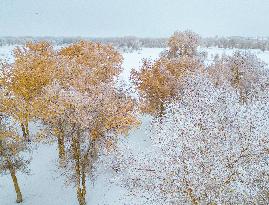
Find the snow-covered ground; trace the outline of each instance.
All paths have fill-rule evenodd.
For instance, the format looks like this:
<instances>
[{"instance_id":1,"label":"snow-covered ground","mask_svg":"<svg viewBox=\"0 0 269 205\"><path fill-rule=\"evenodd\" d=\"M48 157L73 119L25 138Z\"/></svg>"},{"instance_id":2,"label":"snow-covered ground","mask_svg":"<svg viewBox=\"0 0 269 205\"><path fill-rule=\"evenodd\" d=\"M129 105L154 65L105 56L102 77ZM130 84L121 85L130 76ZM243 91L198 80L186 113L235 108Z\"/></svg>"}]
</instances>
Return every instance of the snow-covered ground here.
<instances>
[{"instance_id":1,"label":"snow-covered ground","mask_svg":"<svg viewBox=\"0 0 269 205\"><path fill-rule=\"evenodd\" d=\"M12 58L12 50L17 46L13 46L14 45L10 46L0 46L0 60L4 59L9 60L13 59Z\"/></svg>"},{"instance_id":2,"label":"snow-covered ground","mask_svg":"<svg viewBox=\"0 0 269 205\"><path fill-rule=\"evenodd\" d=\"M37 146L39 147L33 151L33 159L30 166L31 172L30 176L18 173L18 178L24 198L23 205L76 205L77 203L75 187L69 186L65 186L65 177L60 175L60 173L57 168L57 149L56 145L42 145ZM115 186L108 184L106 178L109 177L109 173L105 173L98 177L94 185L88 181L87 201L89 205L118 205L129 204L120 199L125 191ZM121 76L122 80L128 81L131 68L138 69L141 64L143 58L148 58L155 59L163 49L157 49L145 48L140 51L123 54L124 59L123 66L124 70ZM9 205L16 204L15 201L16 197L11 178L9 175L0 176L0 205ZM127 139L131 147L135 147L137 151L143 150L145 146L149 146L145 133L149 124L149 119L143 119L143 123L139 128L132 131L129 135ZM200 49L208 52L209 62L216 53L220 55L223 53L230 54L235 50L229 50L214 48L207 49ZM5 57L11 57L11 50L15 46L7 46L5 47L0 47L0 58ZM255 52L260 58L269 64L269 52L262 52L257 50L253 50L250 52Z\"/></svg>"}]
</instances>

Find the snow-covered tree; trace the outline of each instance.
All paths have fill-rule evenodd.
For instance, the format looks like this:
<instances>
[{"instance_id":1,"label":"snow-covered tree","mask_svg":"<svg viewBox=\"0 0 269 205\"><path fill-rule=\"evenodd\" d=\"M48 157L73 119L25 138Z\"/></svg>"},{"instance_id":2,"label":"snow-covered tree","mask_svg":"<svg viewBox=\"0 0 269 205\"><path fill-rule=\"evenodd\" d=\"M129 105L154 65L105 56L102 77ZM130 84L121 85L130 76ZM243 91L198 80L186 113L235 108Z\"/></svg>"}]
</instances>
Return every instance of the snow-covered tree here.
<instances>
[{"instance_id":1,"label":"snow-covered tree","mask_svg":"<svg viewBox=\"0 0 269 205\"><path fill-rule=\"evenodd\" d=\"M269 131L269 105L268 96L247 104L240 103L240 95L228 84L216 87L209 79L210 78L201 74L185 79L180 99L169 104L165 115L153 123L149 135L153 145L150 150L138 155L126 146L119 145L117 151L114 156L105 156L102 160L115 170L115 183L129 190L129 195L137 199L142 198L145 204L269 204L269 167L268 163Z\"/></svg>"},{"instance_id":2,"label":"snow-covered tree","mask_svg":"<svg viewBox=\"0 0 269 205\"><path fill-rule=\"evenodd\" d=\"M97 90L94 86L111 82L120 73L122 58L120 54L110 46L104 45L97 43L82 41L70 45L59 50L56 55L56 61L57 65L55 78L53 83L47 86L42 95L41 99L44 103L44 109L40 110L37 117L43 121L52 135L58 138L59 158L63 158L65 154L64 145L64 137L65 133L68 133L68 124L66 121L66 117L64 114L65 109L68 109L68 103L65 103L63 99L60 98L60 94L61 90L67 91L71 89L83 93L87 92L92 93Z\"/></svg>"},{"instance_id":3,"label":"snow-covered tree","mask_svg":"<svg viewBox=\"0 0 269 205\"><path fill-rule=\"evenodd\" d=\"M199 36L191 31L186 31L184 32L177 32L169 39L168 50L164 51L160 58L153 62L149 60L145 60L139 71L133 70L132 73L131 78L140 96L142 112L150 114L154 116L160 116L165 112L164 104L171 101L173 99L178 97L177 92L180 86L180 82L183 77L197 70L202 70L204 66L203 63L203 57L197 50L199 43Z\"/></svg>"},{"instance_id":4,"label":"snow-covered tree","mask_svg":"<svg viewBox=\"0 0 269 205\"><path fill-rule=\"evenodd\" d=\"M168 50L163 53L167 58L177 58L183 56L194 57L198 55L199 55L199 52L197 50L197 49L200 44L201 39L199 35L191 31L186 31L180 32L182 31L176 31L168 40Z\"/></svg>"},{"instance_id":5,"label":"snow-covered tree","mask_svg":"<svg viewBox=\"0 0 269 205\"><path fill-rule=\"evenodd\" d=\"M138 91L140 97L141 111L155 116L161 116L165 111L164 104L178 97L178 89L180 89L180 81L183 76L190 75L199 65L195 62L188 58L174 59L161 58L153 62L145 60L143 65L139 71L133 70L131 78L135 86Z\"/></svg>"},{"instance_id":6,"label":"snow-covered tree","mask_svg":"<svg viewBox=\"0 0 269 205\"><path fill-rule=\"evenodd\" d=\"M35 118L35 112L42 107L42 101L38 100L42 92L43 88L51 83L54 77L55 66L55 53L51 45L45 42L34 43L30 42L23 45L25 46L15 48L13 52L14 54L14 62L10 63L3 63L1 71L1 79L0 77L1 89L6 93L1 99L1 111L10 116L21 125L22 132L25 139L28 140L30 135L29 130L29 122Z\"/></svg>"},{"instance_id":7,"label":"snow-covered tree","mask_svg":"<svg viewBox=\"0 0 269 205\"><path fill-rule=\"evenodd\" d=\"M269 80L269 74L266 63L259 59L256 55L246 51L237 51L231 56L227 56L225 55L220 58L215 58L214 62L210 67L209 65L208 71L217 86L224 83L228 83L234 87L240 94L242 103L256 98L263 92L266 92L266 88L268 88Z\"/></svg>"},{"instance_id":8,"label":"snow-covered tree","mask_svg":"<svg viewBox=\"0 0 269 205\"><path fill-rule=\"evenodd\" d=\"M17 134L16 130L9 125L10 121L5 115L1 114L0 119L0 175L6 174L10 174L12 179L17 198L16 199L16 203L22 203L23 199L18 180L16 174L18 172L29 173L28 167L27 167L30 161L30 157L27 158L26 152L29 152L26 142Z\"/></svg>"},{"instance_id":9,"label":"snow-covered tree","mask_svg":"<svg viewBox=\"0 0 269 205\"><path fill-rule=\"evenodd\" d=\"M40 113L39 117L51 133L58 138L59 153L61 162L61 166L63 173L67 176L68 182L76 185L77 191L77 198L80 205L86 205L86 180L88 176L93 181L92 174L94 170L93 166L98 157L99 150L106 149L110 149L113 145L113 141L116 140L117 136L129 132L127 131L139 123L135 115L135 101L118 88L116 80L121 70L121 55L110 46L88 42L79 42L63 49L59 51L57 60L59 77L55 78L54 82L44 88L42 99L46 105L44 110Z\"/></svg>"}]
</instances>

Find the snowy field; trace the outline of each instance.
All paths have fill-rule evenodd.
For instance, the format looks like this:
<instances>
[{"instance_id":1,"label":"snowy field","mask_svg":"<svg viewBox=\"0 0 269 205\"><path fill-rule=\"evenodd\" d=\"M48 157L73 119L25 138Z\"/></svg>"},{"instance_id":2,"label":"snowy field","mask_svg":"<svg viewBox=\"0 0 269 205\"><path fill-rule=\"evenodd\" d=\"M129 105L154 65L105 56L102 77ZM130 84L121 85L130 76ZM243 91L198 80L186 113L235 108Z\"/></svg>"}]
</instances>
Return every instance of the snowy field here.
<instances>
[{"instance_id":1,"label":"snowy field","mask_svg":"<svg viewBox=\"0 0 269 205\"><path fill-rule=\"evenodd\" d=\"M70 186L65 186L65 177L60 175L60 173L57 168L57 148L55 144L53 145L40 145L33 151L33 159L30 166L31 171L30 175L21 175L19 172L17 176L20 184L24 199L23 205L73 205L77 204L76 191L74 187ZM118 205L129 204L121 199L124 193L124 191L107 183L105 179L109 177L109 173L105 173L99 176L94 184L88 182L87 201L89 205ZM131 68L137 69L141 64L143 58L148 58L155 59L163 49L155 49L146 48L132 53L123 53L124 60L123 65L124 70L120 77L123 80L128 81ZM135 147L138 151L143 150L150 145L145 136L145 133L149 124L149 119L144 119L142 125L137 129L132 131L126 140L128 140L130 147ZM12 182L10 175L6 175L4 176L0 176L0 205L9 205L16 204L15 201L16 197ZM200 49L208 52L208 61L210 62L215 54L232 54L234 50L229 50L214 48L207 49ZM11 50L14 46L7 46L5 47L0 47L0 58L7 57L11 57ZM263 52L256 50L250 50L255 53L263 60L269 64L269 52Z\"/></svg>"}]
</instances>

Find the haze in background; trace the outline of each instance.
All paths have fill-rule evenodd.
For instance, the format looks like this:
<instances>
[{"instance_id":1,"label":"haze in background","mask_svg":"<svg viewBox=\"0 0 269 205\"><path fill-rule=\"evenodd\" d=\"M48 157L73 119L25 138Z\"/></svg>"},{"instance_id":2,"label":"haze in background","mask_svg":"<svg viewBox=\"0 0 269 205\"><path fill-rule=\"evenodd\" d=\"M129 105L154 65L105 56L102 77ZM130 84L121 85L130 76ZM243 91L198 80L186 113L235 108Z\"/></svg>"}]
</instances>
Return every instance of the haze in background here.
<instances>
[{"instance_id":1,"label":"haze in background","mask_svg":"<svg viewBox=\"0 0 269 205\"><path fill-rule=\"evenodd\" d=\"M269 0L0 0L0 36L82 36L107 37L131 35L141 37L167 37L176 30L181 30L190 29L204 36L213 36L217 35L222 36L269 36Z\"/></svg>"}]
</instances>

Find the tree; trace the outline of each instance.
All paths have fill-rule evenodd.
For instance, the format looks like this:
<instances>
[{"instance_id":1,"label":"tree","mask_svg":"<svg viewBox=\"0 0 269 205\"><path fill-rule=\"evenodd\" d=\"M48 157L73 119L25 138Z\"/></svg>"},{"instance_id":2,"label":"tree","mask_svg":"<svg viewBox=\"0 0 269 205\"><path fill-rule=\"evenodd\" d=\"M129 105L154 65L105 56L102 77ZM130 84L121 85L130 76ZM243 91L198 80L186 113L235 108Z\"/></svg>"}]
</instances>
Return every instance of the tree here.
<instances>
[{"instance_id":1,"label":"tree","mask_svg":"<svg viewBox=\"0 0 269 205\"><path fill-rule=\"evenodd\" d=\"M266 70L266 66L265 62L261 61L257 56L249 52L245 52L237 51L231 56L225 56L225 55L220 58L216 58L211 66L209 66L208 71L216 85L220 85L227 82L235 89L240 93L241 102L246 102L251 100L257 97L260 93L265 91L268 84L268 71Z\"/></svg>"},{"instance_id":2,"label":"tree","mask_svg":"<svg viewBox=\"0 0 269 205\"><path fill-rule=\"evenodd\" d=\"M42 92L43 88L51 83L54 77L56 66L54 58L55 55L52 46L46 42L34 43L29 42L24 47L17 47L14 51L15 62L11 63L4 62L2 66L1 86L5 94L1 101L3 109L1 111L7 114L20 123L24 138L29 141L29 123L35 116L35 111L41 107L42 107L42 101L38 101L38 98Z\"/></svg>"},{"instance_id":3,"label":"tree","mask_svg":"<svg viewBox=\"0 0 269 205\"><path fill-rule=\"evenodd\" d=\"M142 112L150 114L154 116L161 116L165 110L164 104L178 97L178 89L180 89L180 82L183 77L187 75L191 75L192 72L203 69L203 59L201 55L197 50L199 41L199 36L191 31L186 31L184 32L177 32L169 39L168 50L164 51L161 57L155 61L144 60L143 66L137 71L133 70L132 72L131 79L137 90L140 95L142 107Z\"/></svg>"},{"instance_id":4,"label":"tree","mask_svg":"<svg viewBox=\"0 0 269 205\"><path fill-rule=\"evenodd\" d=\"M70 181L75 183L77 187L77 193L79 204L86 204L85 200L86 192L86 176L92 176L95 162L98 158L98 154L100 150L108 148L112 145L114 139L112 135L114 133L116 138L116 135L124 133L137 124L137 121L133 115L133 102L114 92L109 86L105 88L96 96L88 96L77 93L69 94L65 96L71 104L70 109L66 110L66 114L69 118L69 123L71 128L71 132L65 145L66 149L66 158L64 166L64 171L69 180Z\"/></svg>"},{"instance_id":5,"label":"tree","mask_svg":"<svg viewBox=\"0 0 269 205\"><path fill-rule=\"evenodd\" d=\"M61 89L66 90L72 89L82 93L87 92L93 93L95 89L95 85L105 84L113 81L115 77L119 74L121 70L122 56L110 46L99 44L101 43L96 43L84 41L79 42L60 49L57 53L57 72L53 86L52 84L53 89L46 89L41 100L46 105L42 112L38 113L39 117L47 126L53 135L57 137L58 141L59 154L59 158L63 159L65 154L64 143L65 129L69 130L64 114L64 110L68 108L66 103L59 98Z\"/></svg>"},{"instance_id":6,"label":"tree","mask_svg":"<svg viewBox=\"0 0 269 205\"><path fill-rule=\"evenodd\" d=\"M197 56L200 54L199 53L197 49L201 42L201 39L199 35L191 31L182 31L184 32L176 31L168 40L168 50L164 52L164 55L168 58L177 58L183 56L187 56L192 58Z\"/></svg>"},{"instance_id":7,"label":"tree","mask_svg":"<svg viewBox=\"0 0 269 205\"><path fill-rule=\"evenodd\" d=\"M11 121L5 115L1 114L0 119L0 172L1 174L5 174L9 173L11 176L16 194L17 195L16 202L20 204L23 200L22 194L20 188L16 174L19 170L20 171L24 173L28 173L28 171L27 167L30 161L30 158L26 159L25 154L25 152L28 152L29 150L24 140L21 139L13 128L8 125L8 120Z\"/></svg>"},{"instance_id":8,"label":"tree","mask_svg":"<svg viewBox=\"0 0 269 205\"><path fill-rule=\"evenodd\" d=\"M103 156L102 160L115 171L115 183L128 189L128 195L134 196L137 202L140 196L146 204L265 204L269 202L268 192L269 178L268 153L269 139L268 118L269 110L268 97L252 102L247 105L240 103L240 97L229 84L216 87L205 75L196 75L185 80L181 99L169 104L163 119L153 122L150 135L153 145L151 149L137 155L126 146L119 146L114 155Z\"/></svg>"},{"instance_id":9,"label":"tree","mask_svg":"<svg viewBox=\"0 0 269 205\"><path fill-rule=\"evenodd\" d=\"M58 56L62 58L63 66L64 71L68 65L69 69L67 70L72 73L66 73L64 74L70 78L66 79L69 83L76 80L81 75L81 71L84 75L85 85L81 86L87 87L88 84L99 84L102 82L108 82L114 79L121 71L122 57L112 46L103 44L84 41L79 42L63 48L58 52ZM79 85L73 85L77 87Z\"/></svg>"},{"instance_id":10,"label":"tree","mask_svg":"<svg viewBox=\"0 0 269 205\"><path fill-rule=\"evenodd\" d=\"M141 98L141 111L155 116L161 116L165 111L164 104L170 101L177 96L177 91L180 85L180 78L184 76L189 74L189 71L193 70L196 66L191 64L189 60L183 61L183 59L179 60L171 60L164 58L159 59L154 62L144 61L143 65L139 71L132 70L131 78L139 93Z\"/></svg>"},{"instance_id":11,"label":"tree","mask_svg":"<svg viewBox=\"0 0 269 205\"><path fill-rule=\"evenodd\" d=\"M116 140L118 135L124 134L130 129L139 123L135 115L135 101L122 91L116 85L116 80L121 70L121 63L122 57L112 47L89 42L79 42L63 49L59 51L57 58L57 62L59 69L59 75L52 84L48 85L43 91L42 100L46 105L46 109L40 113L39 117L54 135L58 136L59 153L61 161L61 167L69 182L74 183L77 188L77 198L80 205L86 205L86 178L93 175L95 162L98 158L99 151L113 146L113 140ZM58 135L61 134L61 139Z\"/></svg>"}]
</instances>

